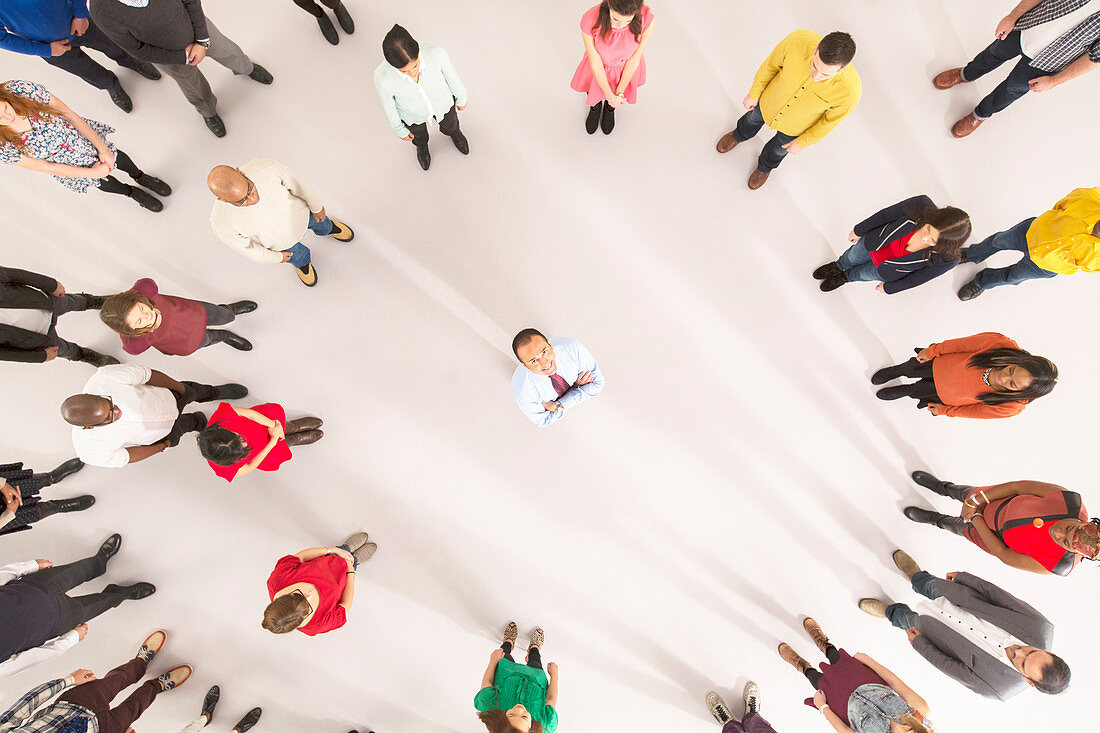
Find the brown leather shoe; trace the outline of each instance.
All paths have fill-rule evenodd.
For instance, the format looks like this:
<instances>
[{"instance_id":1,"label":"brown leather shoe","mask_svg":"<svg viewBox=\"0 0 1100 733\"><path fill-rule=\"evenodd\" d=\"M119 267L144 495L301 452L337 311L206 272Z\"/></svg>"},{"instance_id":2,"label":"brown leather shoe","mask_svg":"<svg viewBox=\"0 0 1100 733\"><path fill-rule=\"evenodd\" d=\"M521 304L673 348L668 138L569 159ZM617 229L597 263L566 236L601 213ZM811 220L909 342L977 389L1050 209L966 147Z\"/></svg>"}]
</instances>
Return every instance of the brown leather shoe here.
<instances>
[{"instance_id":1,"label":"brown leather shoe","mask_svg":"<svg viewBox=\"0 0 1100 733\"><path fill-rule=\"evenodd\" d=\"M818 622L812 618L808 617L803 622L804 628L819 650L824 654L828 646L830 646L830 642L827 636L822 629Z\"/></svg>"},{"instance_id":2,"label":"brown leather shoe","mask_svg":"<svg viewBox=\"0 0 1100 733\"><path fill-rule=\"evenodd\" d=\"M803 674L811 668L808 662L795 652L791 646L785 643L781 643L778 648L778 652L782 659L796 668L799 672Z\"/></svg>"},{"instance_id":3,"label":"brown leather shoe","mask_svg":"<svg viewBox=\"0 0 1100 733\"><path fill-rule=\"evenodd\" d=\"M306 445L314 443L320 440L323 436L323 431L319 430L311 430L286 435L286 441L287 445L292 446Z\"/></svg>"},{"instance_id":4,"label":"brown leather shoe","mask_svg":"<svg viewBox=\"0 0 1100 733\"><path fill-rule=\"evenodd\" d=\"M946 90L963 83L968 83L962 76L962 67L945 70L933 78L933 84L936 89L942 90Z\"/></svg>"},{"instance_id":5,"label":"brown leather shoe","mask_svg":"<svg viewBox=\"0 0 1100 733\"><path fill-rule=\"evenodd\" d=\"M734 136L734 132L732 131L723 136L718 142L716 148L718 153L724 154L729 152L735 148L740 142Z\"/></svg>"},{"instance_id":6,"label":"brown leather shoe","mask_svg":"<svg viewBox=\"0 0 1100 733\"><path fill-rule=\"evenodd\" d=\"M979 128L984 121L977 118L972 113L956 122L952 128L952 133L955 138L962 138L971 134Z\"/></svg>"},{"instance_id":7,"label":"brown leather shoe","mask_svg":"<svg viewBox=\"0 0 1100 733\"><path fill-rule=\"evenodd\" d=\"M748 188L751 190L757 190L765 184L770 174L768 173L761 173L758 169L754 169L749 178L748 183Z\"/></svg>"},{"instance_id":8,"label":"brown leather shoe","mask_svg":"<svg viewBox=\"0 0 1100 733\"><path fill-rule=\"evenodd\" d=\"M323 421L319 418L313 417L306 417L286 422L284 433L288 435L295 433L311 431L319 429L323 425Z\"/></svg>"}]
</instances>

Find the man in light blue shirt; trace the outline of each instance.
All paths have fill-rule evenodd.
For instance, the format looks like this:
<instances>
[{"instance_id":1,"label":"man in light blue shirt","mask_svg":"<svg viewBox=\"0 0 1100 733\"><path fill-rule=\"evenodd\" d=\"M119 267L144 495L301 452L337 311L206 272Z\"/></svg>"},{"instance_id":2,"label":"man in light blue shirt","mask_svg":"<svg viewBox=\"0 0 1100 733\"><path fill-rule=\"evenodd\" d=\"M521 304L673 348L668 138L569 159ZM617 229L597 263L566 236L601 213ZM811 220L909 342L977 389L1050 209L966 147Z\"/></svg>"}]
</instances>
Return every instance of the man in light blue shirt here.
<instances>
[{"instance_id":1,"label":"man in light blue shirt","mask_svg":"<svg viewBox=\"0 0 1100 733\"><path fill-rule=\"evenodd\" d=\"M440 132L452 138L456 148L464 155L469 154L469 143L459 128L458 111L467 107L467 91L444 49L433 44L420 45L404 28L396 24L383 40L383 52L386 60L375 69L374 81L387 118L395 134L403 140L412 142L416 148L418 161L424 170L429 170L431 160L428 148L428 122L435 120L439 125Z\"/></svg>"},{"instance_id":2,"label":"man in light blue shirt","mask_svg":"<svg viewBox=\"0 0 1100 733\"><path fill-rule=\"evenodd\" d=\"M513 339L513 351L520 362L512 378L512 387L516 401L522 412L538 427L546 427L563 418L569 409L597 396L604 388L604 378L593 356L580 342L572 338L547 339L539 330L529 328L522 331Z\"/></svg>"}]
</instances>

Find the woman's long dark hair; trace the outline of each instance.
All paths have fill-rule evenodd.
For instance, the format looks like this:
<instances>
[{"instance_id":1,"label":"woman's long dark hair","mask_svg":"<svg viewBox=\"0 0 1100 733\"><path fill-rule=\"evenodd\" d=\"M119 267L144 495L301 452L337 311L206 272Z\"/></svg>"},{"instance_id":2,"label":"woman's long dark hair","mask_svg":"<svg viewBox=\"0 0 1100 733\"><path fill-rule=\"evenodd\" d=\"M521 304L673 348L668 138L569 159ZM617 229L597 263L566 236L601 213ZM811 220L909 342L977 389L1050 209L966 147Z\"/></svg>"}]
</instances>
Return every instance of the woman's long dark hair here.
<instances>
[{"instance_id":1,"label":"woman's long dark hair","mask_svg":"<svg viewBox=\"0 0 1100 733\"><path fill-rule=\"evenodd\" d=\"M929 224L939 232L936 243L931 250L946 262L954 262L960 260L960 250L972 233L972 227L969 215L964 211L955 207L940 207L933 205L911 215L918 228Z\"/></svg>"},{"instance_id":2,"label":"woman's long dark hair","mask_svg":"<svg viewBox=\"0 0 1100 733\"><path fill-rule=\"evenodd\" d=\"M478 713L478 718L483 722L490 733L518 733L518 731L511 725L506 716L506 711L497 709ZM543 727L539 721L532 720L530 733L542 733Z\"/></svg>"},{"instance_id":3,"label":"woman's long dark hair","mask_svg":"<svg viewBox=\"0 0 1100 733\"><path fill-rule=\"evenodd\" d=\"M1024 350L1011 348L999 348L985 351L974 355L968 362L969 366L982 369L999 368L1015 365L1028 371L1033 379L1026 389L1015 391L992 391L977 396L986 405L997 405L1015 402L1029 402L1050 393L1057 383L1058 373L1056 365L1048 359L1033 355Z\"/></svg>"},{"instance_id":4,"label":"woman's long dark hair","mask_svg":"<svg viewBox=\"0 0 1100 733\"><path fill-rule=\"evenodd\" d=\"M230 466L248 457L252 449L239 434L226 429L216 423L209 426L199 433L197 440L201 455L206 459L220 466Z\"/></svg>"},{"instance_id":5,"label":"woman's long dark hair","mask_svg":"<svg viewBox=\"0 0 1100 733\"><path fill-rule=\"evenodd\" d=\"M595 25L593 27L594 34L598 33L601 37L607 37L612 30L611 25L610 11L612 10L621 15L632 15L633 19L629 25L629 29L634 36L636 42L640 40L642 29L642 10L644 6L644 0L602 0Z\"/></svg>"}]
</instances>

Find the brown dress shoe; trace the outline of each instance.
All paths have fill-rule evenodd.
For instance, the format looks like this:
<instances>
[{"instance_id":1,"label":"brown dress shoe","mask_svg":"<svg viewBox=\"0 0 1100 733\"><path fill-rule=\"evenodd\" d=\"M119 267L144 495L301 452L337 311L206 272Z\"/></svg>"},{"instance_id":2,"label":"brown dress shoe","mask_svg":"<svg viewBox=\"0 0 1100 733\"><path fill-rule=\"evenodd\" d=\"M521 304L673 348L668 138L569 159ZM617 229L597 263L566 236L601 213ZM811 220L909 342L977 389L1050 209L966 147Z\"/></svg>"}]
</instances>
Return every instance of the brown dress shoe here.
<instances>
[{"instance_id":1,"label":"brown dress shoe","mask_svg":"<svg viewBox=\"0 0 1100 733\"><path fill-rule=\"evenodd\" d=\"M761 173L758 169L754 169L749 178L748 183L748 188L751 190L757 190L765 184L770 174L768 173Z\"/></svg>"},{"instance_id":2,"label":"brown dress shoe","mask_svg":"<svg viewBox=\"0 0 1100 733\"><path fill-rule=\"evenodd\" d=\"M285 439L288 446L295 446L312 444L320 440L323 436L323 431L319 430L306 431L287 434Z\"/></svg>"},{"instance_id":3,"label":"brown dress shoe","mask_svg":"<svg viewBox=\"0 0 1100 733\"><path fill-rule=\"evenodd\" d=\"M947 70L934 77L933 84L936 89L942 90L946 90L963 83L968 83L962 76L962 67Z\"/></svg>"},{"instance_id":4,"label":"brown dress shoe","mask_svg":"<svg viewBox=\"0 0 1100 733\"><path fill-rule=\"evenodd\" d=\"M716 148L718 153L724 154L729 152L735 148L740 142L734 136L734 132L732 131L723 136L718 142Z\"/></svg>"},{"instance_id":5,"label":"brown dress shoe","mask_svg":"<svg viewBox=\"0 0 1100 733\"><path fill-rule=\"evenodd\" d=\"M323 422L320 418L312 417L306 417L286 422L284 433L288 435L295 433L311 431L316 430L322 427Z\"/></svg>"},{"instance_id":6,"label":"brown dress shoe","mask_svg":"<svg viewBox=\"0 0 1100 733\"><path fill-rule=\"evenodd\" d=\"M819 650L824 654L831 643L819 624L812 618L807 617L803 622L804 628Z\"/></svg>"},{"instance_id":7,"label":"brown dress shoe","mask_svg":"<svg viewBox=\"0 0 1100 733\"><path fill-rule=\"evenodd\" d=\"M962 138L971 134L979 128L984 121L977 118L972 113L956 122L952 128L952 133L955 138Z\"/></svg>"},{"instance_id":8,"label":"brown dress shoe","mask_svg":"<svg viewBox=\"0 0 1100 733\"><path fill-rule=\"evenodd\" d=\"M796 668L799 672L803 674L811 668L808 662L795 652L791 646L785 643L781 643L778 648L778 652L782 659Z\"/></svg>"}]
</instances>

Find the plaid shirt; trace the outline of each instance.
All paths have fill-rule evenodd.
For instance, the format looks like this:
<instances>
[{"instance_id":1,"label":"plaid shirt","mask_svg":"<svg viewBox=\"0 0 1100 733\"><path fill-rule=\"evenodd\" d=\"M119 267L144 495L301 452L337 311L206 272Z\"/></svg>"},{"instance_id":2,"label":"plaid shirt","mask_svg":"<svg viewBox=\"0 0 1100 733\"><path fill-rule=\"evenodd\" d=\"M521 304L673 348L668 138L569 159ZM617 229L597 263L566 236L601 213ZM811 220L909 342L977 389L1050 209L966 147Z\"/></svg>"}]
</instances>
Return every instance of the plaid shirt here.
<instances>
[{"instance_id":1,"label":"plaid shirt","mask_svg":"<svg viewBox=\"0 0 1100 733\"><path fill-rule=\"evenodd\" d=\"M1057 39L1031 60L1030 65L1037 69L1053 74L1062 70L1086 53L1093 63L1100 63L1100 10ZM1045 0L1026 13L1017 22L1015 30L1024 30L1062 17L1087 5L1090 0Z\"/></svg>"},{"instance_id":2,"label":"plaid shirt","mask_svg":"<svg viewBox=\"0 0 1100 733\"><path fill-rule=\"evenodd\" d=\"M50 698L71 685L67 679L58 679L43 684L33 689L22 697L16 704L0 716L0 733L57 733L65 728L70 722L83 718L87 718L87 733L99 733L98 722L94 713L82 707L64 702L56 702L42 707Z\"/></svg>"}]
</instances>

